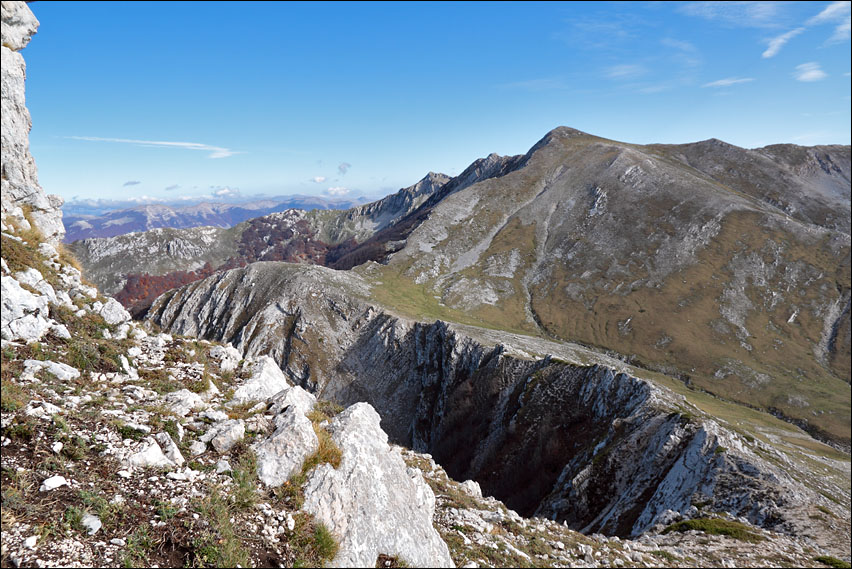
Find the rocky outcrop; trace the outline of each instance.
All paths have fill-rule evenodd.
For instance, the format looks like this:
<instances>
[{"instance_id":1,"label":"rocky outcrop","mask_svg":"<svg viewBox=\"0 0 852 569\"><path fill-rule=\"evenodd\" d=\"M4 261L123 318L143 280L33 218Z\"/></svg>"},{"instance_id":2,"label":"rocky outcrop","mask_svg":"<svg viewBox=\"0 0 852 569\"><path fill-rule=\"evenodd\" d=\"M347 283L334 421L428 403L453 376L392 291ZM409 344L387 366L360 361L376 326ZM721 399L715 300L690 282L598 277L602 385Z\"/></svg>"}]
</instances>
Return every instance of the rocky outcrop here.
<instances>
[{"instance_id":1,"label":"rocky outcrop","mask_svg":"<svg viewBox=\"0 0 852 569\"><path fill-rule=\"evenodd\" d=\"M407 468L398 450L394 451L387 445L387 437L380 427L378 414L367 403L357 403L336 417L329 426L333 439L342 450L342 462L337 469L327 464L316 467L306 484L304 509L326 524L332 532L345 536L340 542L340 550L332 565L339 567L373 567L380 555L403 559L412 566L454 567L447 546L431 524L435 509L435 497L417 470Z\"/></svg>"},{"instance_id":2,"label":"rocky outcrop","mask_svg":"<svg viewBox=\"0 0 852 569\"><path fill-rule=\"evenodd\" d=\"M2 208L3 230L7 229L6 216L10 216L20 225L30 225L24 216L25 211L47 241L55 244L60 242L64 234L61 209L62 200L59 196L47 195L38 184L36 165L29 151L29 132L32 124L25 100L26 63L19 51L26 47L32 35L36 33L39 23L24 1L2 1L2 73L0 80L2 91L2 163L2 176L0 180L0 203Z\"/></svg>"},{"instance_id":3,"label":"rocky outcrop","mask_svg":"<svg viewBox=\"0 0 852 569\"><path fill-rule=\"evenodd\" d=\"M787 461L769 446L745 440L666 389L639 378L616 361L579 347L438 322L427 324L399 318L368 302L369 286L352 273L280 263L258 263L195 283L159 298L149 315L155 323L176 332L229 342L248 356L267 354L275 359L291 381L344 405L366 400L382 414L382 427L395 442L432 454L455 479L475 479L486 493L496 496L524 515L536 513L568 523L575 528L624 536L638 535L659 522L668 511L685 513L698 501L765 526L797 529L798 510L820 496L778 465ZM598 361L592 366L555 359ZM833 483L820 491L843 493Z\"/></svg>"}]
</instances>

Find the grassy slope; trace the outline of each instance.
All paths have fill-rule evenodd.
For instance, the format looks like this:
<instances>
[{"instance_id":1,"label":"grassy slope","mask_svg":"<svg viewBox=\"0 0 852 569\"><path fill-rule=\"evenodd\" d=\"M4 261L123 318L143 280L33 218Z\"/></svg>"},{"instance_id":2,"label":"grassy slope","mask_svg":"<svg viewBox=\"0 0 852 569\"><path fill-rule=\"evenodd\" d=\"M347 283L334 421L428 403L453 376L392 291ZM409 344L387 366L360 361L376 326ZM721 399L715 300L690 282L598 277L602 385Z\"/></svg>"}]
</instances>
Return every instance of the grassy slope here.
<instances>
[{"instance_id":1,"label":"grassy slope","mask_svg":"<svg viewBox=\"0 0 852 569\"><path fill-rule=\"evenodd\" d=\"M587 267L598 274L590 279L554 255L553 248L545 248L546 258L538 258L547 269L549 278L530 281L531 307L540 322L537 327L525 313L523 276L536 258L538 220L524 223L522 212L505 220L493 215L504 195L513 208L522 201L518 194L527 193L534 176L521 170L501 180L504 188L490 181L480 185L491 199L481 199L471 222L447 227L448 237L438 246L446 252L448 243L461 243L459 250L470 249L486 227L502 227L473 266L418 284L412 281L417 257L402 256L384 267L362 271L380 284L373 290L377 299L404 314L421 319L439 318L466 324L574 342L627 355L638 364L678 375L704 390L762 409L775 409L848 444L850 432L848 317L841 323L836 352L823 362L814 353L823 333L824 321L816 306L850 288L849 248L831 249L828 236L805 243L794 233L769 224L764 212L739 208L721 219L721 229L708 246L698 250L695 262L670 273L659 288L640 285L614 292L605 274L614 262L626 263L630 274L624 278L628 282L649 277L645 265L627 259L587 258ZM742 264L759 257L766 267L766 283L754 282L762 277L745 277L743 290L752 307L743 321L750 336L738 338L735 327L720 316L720 301L726 289L735 290L742 284ZM466 310L447 285L467 278L473 287L483 282L510 293L494 305L484 304ZM513 250L520 251L520 267L511 278L496 278L488 274L487 261ZM720 193L734 199L755 202L741 192L717 184ZM653 256L655 244L635 239L634 244L640 255ZM808 276L791 288L787 274L792 267ZM648 206L670 211L677 203L666 203L665 194ZM648 224L653 231L675 233L675 228L653 222ZM565 292L571 286L585 288L581 301ZM576 148L600 139L567 142ZM773 304L772 291L781 293L781 301ZM630 318L630 329L618 327ZM795 321L786 322L797 308Z\"/></svg>"}]
</instances>

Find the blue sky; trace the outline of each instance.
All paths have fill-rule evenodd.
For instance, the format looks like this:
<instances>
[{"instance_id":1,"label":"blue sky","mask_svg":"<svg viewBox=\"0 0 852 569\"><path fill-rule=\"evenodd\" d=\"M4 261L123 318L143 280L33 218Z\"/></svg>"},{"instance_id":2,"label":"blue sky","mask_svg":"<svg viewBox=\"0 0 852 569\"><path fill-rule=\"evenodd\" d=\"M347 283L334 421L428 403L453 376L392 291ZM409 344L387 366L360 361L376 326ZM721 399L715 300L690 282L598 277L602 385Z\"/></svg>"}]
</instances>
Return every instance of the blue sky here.
<instances>
[{"instance_id":1,"label":"blue sky","mask_svg":"<svg viewBox=\"0 0 852 569\"><path fill-rule=\"evenodd\" d=\"M783 142L805 144L850 144L850 2L422 3L38 2L30 5L42 27L23 53L28 63L27 101L34 123L30 141L43 188L66 198L169 200L202 196L307 194L380 196L417 181L430 170L456 175L479 156L523 153L553 127L565 125L608 138L637 143L682 143L715 137L748 148Z\"/></svg>"}]
</instances>

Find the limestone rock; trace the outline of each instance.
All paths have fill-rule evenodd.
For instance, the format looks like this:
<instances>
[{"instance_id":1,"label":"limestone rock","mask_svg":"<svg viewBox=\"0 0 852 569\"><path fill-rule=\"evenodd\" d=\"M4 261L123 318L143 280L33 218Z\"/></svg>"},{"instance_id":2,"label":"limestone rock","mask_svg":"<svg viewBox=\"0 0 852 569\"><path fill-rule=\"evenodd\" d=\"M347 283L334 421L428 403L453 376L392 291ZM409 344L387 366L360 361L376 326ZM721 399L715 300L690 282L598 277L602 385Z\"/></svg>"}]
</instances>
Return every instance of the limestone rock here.
<instances>
[{"instance_id":1,"label":"limestone rock","mask_svg":"<svg viewBox=\"0 0 852 569\"><path fill-rule=\"evenodd\" d=\"M86 530L88 535L94 535L102 526L102 522L97 516L87 513L81 518L81 523Z\"/></svg>"},{"instance_id":2,"label":"limestone rock","mask_svg":"<svg viewBox=\"0 0 852 569\"><path fill-rule=\"evenodd\" d=\"M240 353L230 345L226 346L215 345L209 351L209 355L219 362L219 367L222 372L230 372L235 370L242 358Z\"/></svg>"},{"instance_id":3,"label":"limestone rock","mask_svg":"<svg viewBox=\"0 0 852 569\"><path fill-rule=\"evenodd\" d=\"M50 324L48 320L48 301L46 297L41 295L36 295L21 287L17 280L11 277L3 276L0 280L0 288L2 288L2 314L0 322L0 333L3 339L10 340L20 339L26 342L37 341L49 330Z\"/></svg>"},{"instance_id":4,"label":"limestone rock","mask_svg":"<svg viewBox=\"0 0 852 569\"><path fill-rule=\"evenodd\" d=\"M313 408L316 402L316 397L312 394L299 386L295 386L277 394L270 399L270 405L269 412L275 415L279 415L288 408L292 408L303 415L307 415Z\"/></svg>"},{"instance_id":5,"label":"limestone rock","mask_svg":"<svg viewBox=\"0 0 852 569\"><path fill-rule=\"evenodd\" d=\"M130 456L127 461L129 466L141 468L171 468L176 464L167 458L154 438L150 437L146 437L140 450Z\"/></svg>"},{"instance_id":6,"label":"limestone rock","mask_svg":"<svg viewBox=\"0 0 852 569\"><path fill-rule=\"evenodd\" d=\"M176 444L168 433L162 432L156 435L155 437L161 447L165 456L178 467L182 466L184 464L185 460Z\"/></svg>"},{"instance_id":7,"label":"limestone rock","mask_svg":"<svg viewBox=\"0 0 852 569\"><path fill-rule=\"evenodd\" d=\"M269 487L278 487L301 470L304 460L318 449L319 441L310 420L295 408L289 408L276 418L277 428L270 437L255 445L254 449L257 457L257 469L259 479Z\"/></svg>"},{"instance_id":8,"label":"limestone rock","mask_svg":"<svg viewBox=\"0 0 852 569\"><path fill-rule=\"evenodd\" d=\"M190 411L198 409L204 406L204 400L197 394L192 392L187 389L183 389L167 394L164 398L164 402L172 409L174 413L180 416L186 416Z\"/></svg>"},{"instance_id":9,"label":"limestone rock","mask_svg":"<svg viewBox=\"0 0 852 569\"><path fill-rule=\"evenodd\" d=\"M0 114L2 125L2 153L3 175L0 181L0 211L3 217L10 215L18 220L22 219L21 206L26 205L31 208L31 219L47 240L52 243L59 243L64 235L61 210L62 200L59 196L47 196L38 184L35 162L29 151L28 137L31 126L30 114L25 105L25 89L26 65L19 51L25 47L38 27L38 22L25 2L3 2L2 7L2 73L0 77L0 89L2 93L2 110Z\"/></svg>"},{"instance_id":10,"label":"limestone rock","mask_svg":"<svg viewBox=\"0 0 852 569\"><path fill-rule=\"evenodd\" d=\"M215 425L199 439L203 442L210 443L220 453L226 453L237 443L243 439L245 435L245 422L241 419L234 419L224 421Z\"/></svg>"},{"instance_id":11,"label":"limestone rock","mask_svg":"<svg viewBox=\"0 0 852 569\"><path fill-rule=\"evenodd\" d=\"M312 514L340 538L340 551L330 565L338 567L359 567L374 566L379 553L401 557L414 566L445 567L454 566L446 545L432 525L435 503L434 495L417 471L410 475L400 455L389 448L386 434L380 429L380 417L369 404L359 403L350 407L331 421L332 439L342 448L343 456L339 469L324 463L312 471L306 484L304 510Z\"/></svg>"},{"instance_id":12,"label":"limestone rock","mask_svg":"<svg viewBox=\"0 0 852 569\"><path fill-rule=\"evenodd\" d=\"M239 404L251 401L262 401L292 386L284 374L272 358L268 356L260 356L252 365L250 378L236 390L230 402L231 405Z\"/></svg>"},{"instance_id":13,"label":"limestone rock","mask_svg":"<svg viewBox=\"0 0 852 569\"><path fill-rule=\"evenodd\" d=\"M121 324L131 320L131 316L118 301L112 298L109 298L106 303L102 306L98 312L108 324L113 325Z\"/></svg>"},{"instance_id":14,"label":"limestone rock","mask_svg":"<svg viewBox=\"0 0 852 569\"><path fill-rule=\"evenodd\" d=\"M45 479L39 489L39 491L49 491L68 484L68 482L62 475L57 475L52 477Z\"/></svg>"},{"instance_id":15,"label":"limestone rock","mask_svg":"<svg viewBox=\"0 0 852 569\"><path fill-rule=\"evenodd\" d=\"M29 42L32 35L36 33L39 23L27 6L25 2L11 1L4 1L2 4L2 23L0 26L0 37L2 37L2 45L13 51L18 51L24 48Z\"/></svg>"},{"instance_id":16,"label":"limestone rock","mask_svg":"<svg viewBox=\"0 0 852 569\"><path fill-rule=\"evenodd\" d=\"M58 379L62 381L69 381L80 377L80 371L69 365L59 362L35 360L24 360L24 375L33 375L42 369L53 375Z\"/></svg>"}]
</instances>

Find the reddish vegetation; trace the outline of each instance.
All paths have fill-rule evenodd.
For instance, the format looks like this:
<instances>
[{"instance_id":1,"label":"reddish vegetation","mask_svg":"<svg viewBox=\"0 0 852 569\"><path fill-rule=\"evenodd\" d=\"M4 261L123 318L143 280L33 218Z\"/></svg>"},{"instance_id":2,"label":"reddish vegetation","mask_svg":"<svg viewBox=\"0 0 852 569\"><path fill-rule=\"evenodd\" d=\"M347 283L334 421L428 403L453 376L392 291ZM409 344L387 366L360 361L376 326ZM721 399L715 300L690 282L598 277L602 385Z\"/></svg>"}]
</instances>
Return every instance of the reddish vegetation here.
<instances>
[{"instance_id":1,"label":"reddish vegetation","mask_svg":"<svg viewBox=\"0 0 852 569\"><path fill-rule=\"evenodd\" d=\"M404 239L412 227L412 223L401 223L360 244L353 238L336 245L330 245L315 238L308 222L303 219L292 224L288 220L271 217L251 219L242 234L237 248L238 254L214 269L209 262L197 271L176 271L160 276L136 273L127 275L127 281L124 287L115 297L136 317L142 317L156 297L170 289L182 286L221 271L242 267L249 263L257 261L278 261L317 264L339 269L348 269L367 260L381 260L388 254L387 241L394 239ZM413 226L421 221L422 216L415 219Z\"/></svg>"},{"instance_id":2,"label":"reddish vegetation","mask_svg":"<svg viewBox=\"0 0 852 569\"><path fill-rule=\"evenodd\" d=\"M145 312L155 298L167 290L184 285L211 275L215 272L209 262L197 271L176 271L160 276L135 273L127 275L127 281L124 288L114 297L120 302L135 316Z\"/></svg>"}]
</instances>

